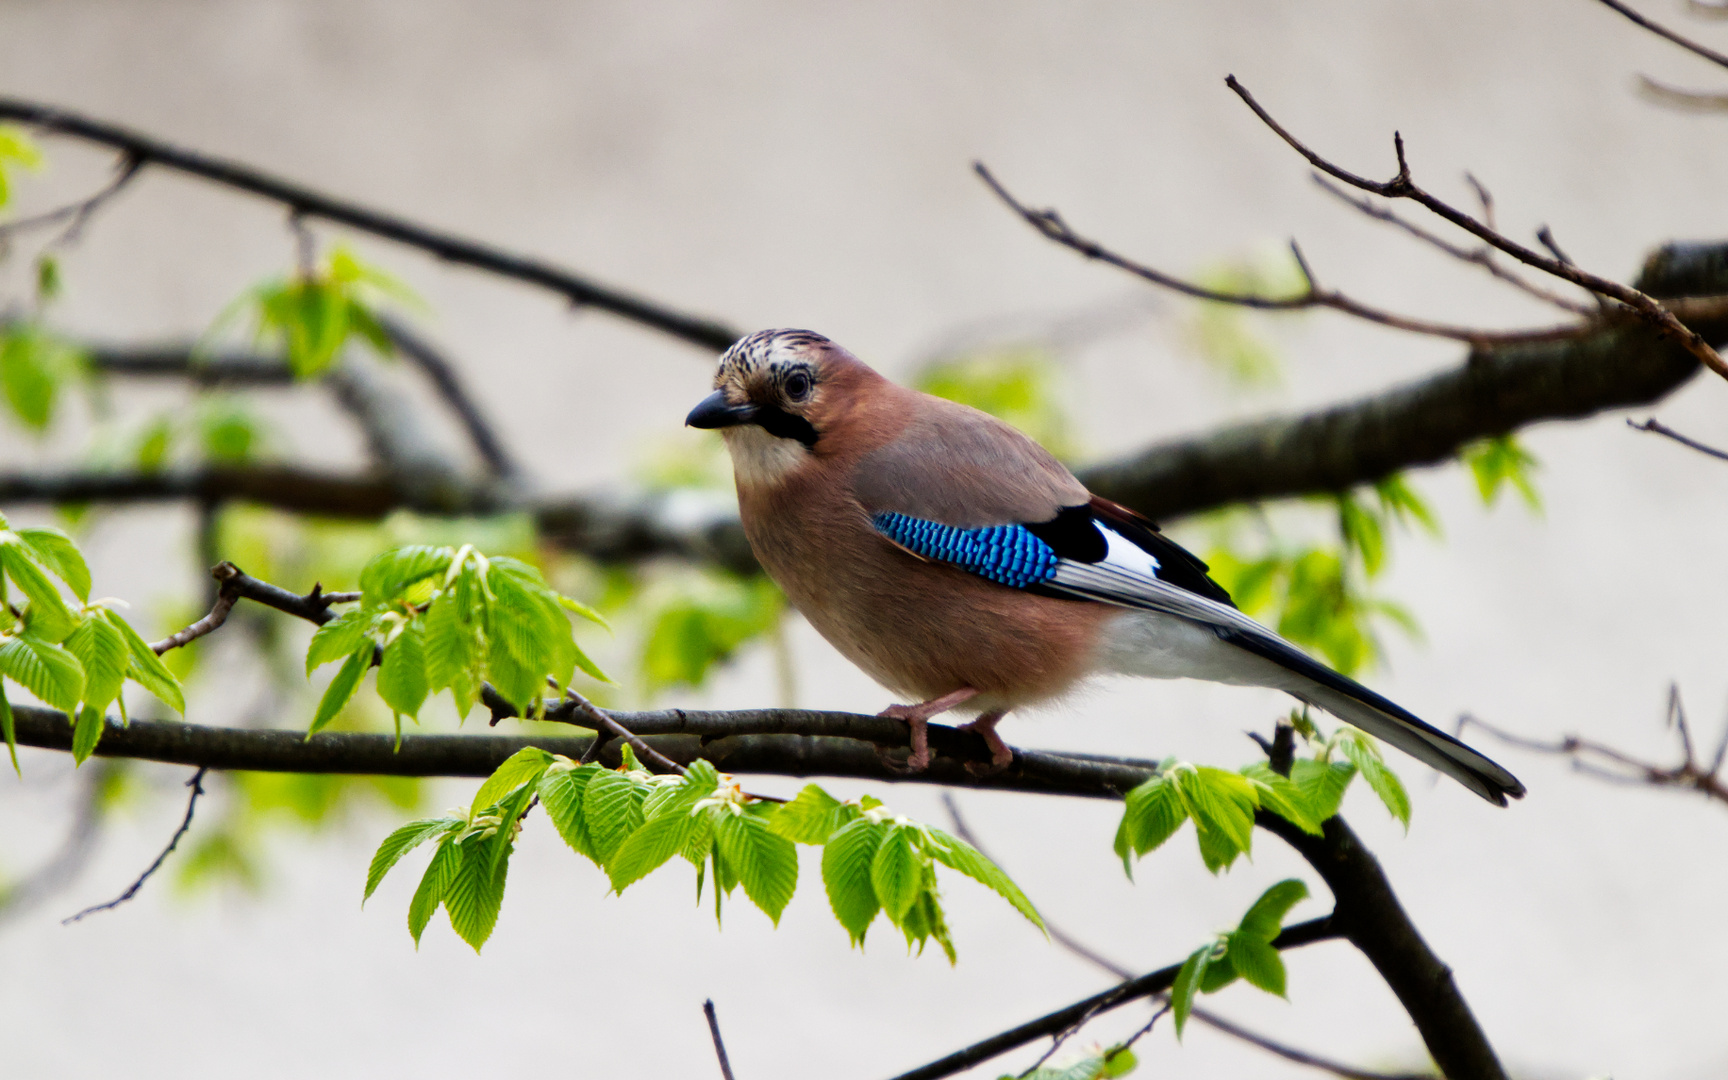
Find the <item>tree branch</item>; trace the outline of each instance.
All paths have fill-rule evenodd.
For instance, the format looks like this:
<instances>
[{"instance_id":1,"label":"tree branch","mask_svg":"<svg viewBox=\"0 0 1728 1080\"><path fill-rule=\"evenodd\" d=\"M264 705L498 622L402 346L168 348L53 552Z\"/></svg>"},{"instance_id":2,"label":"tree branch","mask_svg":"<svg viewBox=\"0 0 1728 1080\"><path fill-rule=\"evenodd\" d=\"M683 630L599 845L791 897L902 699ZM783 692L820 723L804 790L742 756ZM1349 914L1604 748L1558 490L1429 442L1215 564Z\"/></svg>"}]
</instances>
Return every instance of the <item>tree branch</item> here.
<instances>
[{"instance_id":1,"label":"tree branch","mask_svg":"<svg viewBox=\"0 0 1728 1080\"><path fill-rule=\"evenodd\" d=\"M150 865L121 895L110 901L88 907L63 920L61 925L69 925L95 913L112 909L131 900L148 880L162 865L177 846L191 826L199 797L205 793L202 783L208 769L201 766L186 785L191 790L184 817L167 845Z\"/></svg>"},{"instance_id":2,"label":"tree branch","mask_svg":"<svg viewBox=\"0 0 1728 1080\"><path fill-rule=\"evenodd\" d=\"M1114 1009L1130 1002L1163 993L1170 989L1181 967L1179 962L1125 982L1116 987L981 1041L923 1066L898 1075L892 1080L939 1080L1044 1037L1056 1035L1081 1021ZM1341 933L1329 916L1286 926L1271 943L1274 948L1284 950L1340 937Z\"/></svg>"},{"instance_id":3,"label":"tree branch","mask_svg":"<svg viewBox=\"0 0 1728 1080\"><path fill-rule=\"evenodd\" d=\"M1728 68L1728 56L1709 48L1649 19L1618 0L1599 0L1607 7L1615 11L1642 28L1718 66ZM1708 10L1709 5L1697 5Z\"/></svg>"},{"instance_id":4,"label":"tree branch","mask_svg":"<svg viewBox=\"0 0 1728 1080\"><path fill-rule=\"evenodd\" d=\"M739 331L716 321L690 315L592 281L555 265L415 223L401 217L341 200L244 164L191 151L134 130L28 100L0 96L0 120L10 120L115 149L140 166L155 166L192 175L279 203L299 217L323 219L427 252L438 258L548 289L579 305L593 307L708 349L721 351L742 336Z\"/></svg>"},{"instance_id":5,"label":"tree branch","mask_svg":"<svg viewBox=\"0 0 1728 1080\"><path fill-rule=\"evenodd\" d=\"M1692 439L1662 424L1652 417L1640 424L1628 418L1627 425L1636 430L1658 434L1704 454L1723 460L1728 460L1728 453Z\"/></svg>"}]
</instances>

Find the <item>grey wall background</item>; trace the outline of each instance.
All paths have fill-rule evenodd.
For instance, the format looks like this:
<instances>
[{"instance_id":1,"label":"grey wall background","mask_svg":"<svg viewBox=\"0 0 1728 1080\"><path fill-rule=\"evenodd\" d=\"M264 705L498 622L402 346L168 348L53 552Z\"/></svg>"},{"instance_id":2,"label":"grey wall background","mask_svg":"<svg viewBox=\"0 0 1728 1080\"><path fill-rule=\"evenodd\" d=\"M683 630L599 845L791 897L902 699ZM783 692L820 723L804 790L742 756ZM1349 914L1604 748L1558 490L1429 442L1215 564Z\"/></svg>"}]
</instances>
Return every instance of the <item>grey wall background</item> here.
<instances>
[{"instance_id":1,"label":"grey wall background","mask_svg":"<svg viewBox=\"0 0 1728 1080\"><path fill-rule=\"evenodd\" d=\"M88 110L749 325L820 329L894 373L961 328L1092 309L1140 295L1128 281L1044 244L992 202L967 169L982 157L1029 199L1159 265L1183 271L1296 234L1322 276L1390 307L1458 321L1520 323L1546 314L1333 205L1221 84L1232 71L1314 146L1371 175L1391 173L1390 131L1402 129L1420 176L1458 200L1466 167L1493 187L1508 232L1548 223L1581 263L1624 276L1661 240L1728 236L1726 119L1659 112L1629 90L1637 70L1709 86L1710 70L1583 0L1495 3L714 4L71 2L0 2L0 89ZM718 934L675 870L616 898L536 820L527 830L497 935L480 958L437 925L416 954L400 924L413 881L392 879L363 914L357 905L367 857L389 818L283 848L269 896L178 902L156 887L125 909L63 929L56 917L129 881L178 820L179 795L117 830L76 890L0 934L0 1058L9 1077L250 1076L713 1075L700 1000L716 999L740 1077L886 1076L1106 985L976 887L948 889L961 963L907 957L888 931L850 952L809 873L779 931L741 905ZM1600 786L1548 761L1505 752L1533 795L1502 813L1401 763L1417 804L1408 838L1361 792L1347 808L1508 1060L1524 1076L1719 1077L1726 1068L1723 813L1677 796ZM1448 525L1445 542L1401 541L1385 590L1420 613L1426 645L1395 640L1380 689L1439 721L1469 710L1535 735L1577 730L1659 758L1673 749L1659 722L1666 683L1678 679L1706 732L1722 718L1727 471L1610 418L1532 432L1548 511L1482 510L1456 469L1420 478ZM694 351L519 288L361 242L431 301L433 324L547 488L615 482L702 392L711 368ZM1213 880L1185 848L1159 854L1127 883L1109 854L1112 805L962 794L975 826L1050 916L1134 966L1165 964L1232 919L1266 884L1306 868L1266 837L1251 863ZM1244 399L1227 394L1180 347L1179 304L1160 298L1154 318L1076 352L1071 377L1088 447L1102 455L1230 417L1360 394L1456 361L1458 349L1320 315L1275 330L1291 374L1283 392ZM204 326L240 284L284 267L291 243L273 207L154 173L104 216L69 261L64 324L104 337L184 336ZM1107 685L1061 709L1011 722L1011 741L1227 762L1250 755L1241 734L1282 707L1272 695L1188 684ZM1290 957L1293 1004L1234 989L1212 1004L1263 1031L1367 1065L1417 1064L1420 1045L1395 1002L1347 946L1327 944ZM164 509L116 516L96 534L97 590L146 603L192 591L185 516ZM7 867L22 868L54 843L72 787L68 762L30 753L23 781L0 780ZM1181 1048L1162 1030L1145 1044L1146 1075L1290 1077L1293 1067L1197 1027ZM805 629L794 636L808 705L875 709L887 698ZM1699 380L1659 410L1667 422L1717 444L1728 441L1720 382ZM51 178L26 190L24 206L99 180L106 159L55 141ZM702 698L718 706L762 703L772 692L767 659L750 655ZM288 410L303 455L334 459L352 448L329 415ZM940 820L934 792L906 786L883 793L906 813ZM17 464L62 453L7 436L0 452ZM1095 1026L1099 1040L1138 1026L1145 1013L1131 1009Z\"/></svg>"}]
</instances>

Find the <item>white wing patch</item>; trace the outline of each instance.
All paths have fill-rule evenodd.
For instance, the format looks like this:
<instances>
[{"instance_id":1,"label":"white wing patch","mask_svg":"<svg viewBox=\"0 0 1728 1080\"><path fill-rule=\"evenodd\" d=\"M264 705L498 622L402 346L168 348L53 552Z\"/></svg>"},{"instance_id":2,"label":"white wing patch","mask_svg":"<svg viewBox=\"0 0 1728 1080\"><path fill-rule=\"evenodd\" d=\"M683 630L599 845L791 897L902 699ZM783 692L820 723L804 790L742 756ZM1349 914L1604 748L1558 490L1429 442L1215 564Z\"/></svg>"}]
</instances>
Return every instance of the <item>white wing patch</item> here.
<instances>
[{"instance_id":1,"label":"white wing patch","mask_svg":"<svg viewBox=\"0 0 1728 1080\"><path fill-rule=\"evenodd\" d=\"M1160 577L1161 564L1157 558L1120 534L1107 523L1095 520L1094 524L1102 534L1107 544L1107 553L1102 563L1130 573L1156 579Z\"/></svg>"}]
</instances>

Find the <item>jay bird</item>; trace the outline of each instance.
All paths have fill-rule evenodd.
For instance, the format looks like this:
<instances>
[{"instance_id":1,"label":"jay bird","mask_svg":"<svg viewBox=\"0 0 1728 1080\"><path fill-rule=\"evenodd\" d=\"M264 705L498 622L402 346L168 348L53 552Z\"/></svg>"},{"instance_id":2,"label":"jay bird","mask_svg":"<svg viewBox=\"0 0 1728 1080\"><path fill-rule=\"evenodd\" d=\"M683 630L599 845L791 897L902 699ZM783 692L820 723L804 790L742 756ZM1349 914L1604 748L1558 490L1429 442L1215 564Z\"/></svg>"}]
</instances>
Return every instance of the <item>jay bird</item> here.
<instances>
[{"instance_id":1,"label":"jay bird","mask_svg":"<svg viewBox=\"0 0 1728 1080\"><path fill-rule=\"evenodd\" d=\"M968 727L983 737L999 769L1013 758L993 728L1007 711L1060 696L1090 674L1118 673L1157 678L1189 678L1282 690L1396 746L1500 806L1526 790L1506 769L1388 700L1319 662L1239 611L1201 562L1138 514L1089 492L1063 465L1030 438L983 412L895 385L826 337L806 331L780 328L747 335L720 356L714 391L687 415L688 426L721 430L733 464L743 529L760 563L820 634L880 684L918 703L892 706L882 714L909 722L915 771L930 761L928 718L958 707L978 715Z\"/></svg>"}]
</instances>

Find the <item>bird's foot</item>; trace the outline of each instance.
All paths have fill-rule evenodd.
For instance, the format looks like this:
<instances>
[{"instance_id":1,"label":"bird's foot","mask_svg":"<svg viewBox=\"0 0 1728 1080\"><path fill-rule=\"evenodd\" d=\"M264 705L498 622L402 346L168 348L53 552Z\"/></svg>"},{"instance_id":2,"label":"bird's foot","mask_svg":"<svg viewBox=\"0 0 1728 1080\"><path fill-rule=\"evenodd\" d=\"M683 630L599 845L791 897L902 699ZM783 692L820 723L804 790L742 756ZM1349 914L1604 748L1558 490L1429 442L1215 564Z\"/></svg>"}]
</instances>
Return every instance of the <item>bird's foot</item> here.
<instances>
[{"instance_id":1,"label":"bird's foot","mask_svg":"<svg viewBox=\"0 0 1728 1080\"><path fill-rule=\"evenodd\" d=\"M878 716L902 720L909 725L911 753L904 766L893 765L884 755L883 760L894 771L916 773L925 771L933 757L928 740L928 719L953 708L976 696L979 691L969 688L964 688L915 705L891 705L882 711Z\"/></svg>"},{"instance_id":2,"label":"bird's foot","mask_svg":"<svg viewBox=\"0 0 1728 1080\"><path fill-rule=\"evenodd\" d=\"M981 736L991 753L991 762L987 764L976 762L968 762L965 767L970 774L979 777L994 775L1005 770L1013 763L1014 754L995 731L995 725L1004 717L1004 712L998 711L982 715L970 723L961 726L961 730L971 731Z\"/></svg>"}]
</instances>

